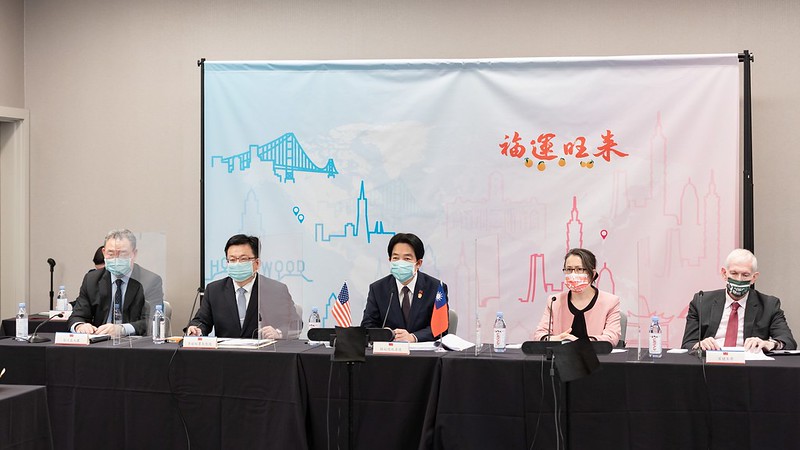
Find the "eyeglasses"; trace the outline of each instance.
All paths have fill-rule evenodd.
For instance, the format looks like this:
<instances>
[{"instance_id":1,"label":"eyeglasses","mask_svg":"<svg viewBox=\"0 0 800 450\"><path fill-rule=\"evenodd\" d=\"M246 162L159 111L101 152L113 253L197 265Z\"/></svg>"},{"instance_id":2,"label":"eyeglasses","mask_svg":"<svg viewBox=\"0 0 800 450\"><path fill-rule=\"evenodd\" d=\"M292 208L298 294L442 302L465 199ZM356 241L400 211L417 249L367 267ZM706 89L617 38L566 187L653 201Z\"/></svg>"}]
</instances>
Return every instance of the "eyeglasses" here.
<instances>
[{"instance_id":1,"label":"eyeglasses","mask_svg":"<svg viewBox=\"0 0 800 450\"><path fill-rule=\"evenodd\" d=\"M254 257L251 257L245 256L244 257L234 258L229 258L225 260L230 264L241 263L245 263L253 261L258 258Z\"/></svg>"},{"instance_id":2,"label":"eyeglasses","mask_svg":"<svg viewBox=\"0 0 800 450\"><path fill-rule=\"evenodd\" d=\"M562 272L565 274L576 273L581 274L585 274L589 272L586 268L574 267L567 267L562 269Z\"/></svg>"}]
</instances>

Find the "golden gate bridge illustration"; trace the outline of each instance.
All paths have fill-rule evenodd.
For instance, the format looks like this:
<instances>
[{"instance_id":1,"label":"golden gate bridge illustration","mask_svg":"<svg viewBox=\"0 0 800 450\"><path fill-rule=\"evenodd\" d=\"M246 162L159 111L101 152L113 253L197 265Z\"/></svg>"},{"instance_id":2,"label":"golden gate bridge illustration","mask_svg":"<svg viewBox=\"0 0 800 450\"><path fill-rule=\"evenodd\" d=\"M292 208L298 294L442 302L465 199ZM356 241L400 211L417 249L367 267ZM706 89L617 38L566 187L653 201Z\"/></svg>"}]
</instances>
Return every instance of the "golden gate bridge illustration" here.
<instances>
[{"instance_id":1,"label":"golden gate bridge illustration","mask_svg":"<svg viewBox=\"0 0 800 450\"><path fill-rule=\"evenodd\" d=\"M339 173L335 167L333 159L329 159L324 167L317 166L306 153L294 134L290 132L283 135L278 138L263 145L251 144L246 152L229 156L211 156L211 167L214 167L217 162L227 165L228 174L237 169L243 171L250 168L252 161L252 155L254 151L262 162L273 162L273 172L281 182L295 181L294 172L326 173L329 178L333 178Z\"/></svg>"}]
</instances>

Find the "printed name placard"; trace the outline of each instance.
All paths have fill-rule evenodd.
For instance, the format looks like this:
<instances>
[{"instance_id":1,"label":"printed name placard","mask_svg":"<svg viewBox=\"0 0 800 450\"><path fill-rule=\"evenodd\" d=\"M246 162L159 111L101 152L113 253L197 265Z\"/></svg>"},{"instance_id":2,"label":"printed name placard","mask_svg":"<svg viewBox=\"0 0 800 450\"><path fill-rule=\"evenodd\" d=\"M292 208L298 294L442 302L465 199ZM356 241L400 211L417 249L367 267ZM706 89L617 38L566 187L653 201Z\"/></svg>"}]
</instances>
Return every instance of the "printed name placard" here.
<instances>
[{"instance_id":1,"label":"printed name placard","mask_svg":"<svg viewBox=\"0 0 800 450\"><path fill-rule=\"evenodd\" d=\"M708 350L706 353L706 363L713 364L745 364L745 351L709 350Z\"/></svg>"},{"instance_id":2,"label":"printed name placard","mask_svg":"<svg viewBox=\"0 0 800 450\"><path fill-rule=\"evenodd\" d=\"M216 337L200 336L185 336L183 339L183 348L200 349L216 349L218 345Z\"/></svg>"},{"instance_id":3,"label":"printed name placard","mask_svg":"<svg viewBox=\"0 0 800 450\"><path fill-rule=\"evenodd\" d=\"M405 342L373 342L373 354L390 355L410 355L410 348L409 343Z\"/></svg>"},{"instance_id":4,"label":"printed name placard","mask_svg":"<svg viewBox=\"0 0 800 450\"><path fill-rule=\"evenodd\" d=\"M83 345L88 346L90 343L88 334L80 333L58 332L55 335L54 343L57 345Z\"/></svg>"}]
</instances>

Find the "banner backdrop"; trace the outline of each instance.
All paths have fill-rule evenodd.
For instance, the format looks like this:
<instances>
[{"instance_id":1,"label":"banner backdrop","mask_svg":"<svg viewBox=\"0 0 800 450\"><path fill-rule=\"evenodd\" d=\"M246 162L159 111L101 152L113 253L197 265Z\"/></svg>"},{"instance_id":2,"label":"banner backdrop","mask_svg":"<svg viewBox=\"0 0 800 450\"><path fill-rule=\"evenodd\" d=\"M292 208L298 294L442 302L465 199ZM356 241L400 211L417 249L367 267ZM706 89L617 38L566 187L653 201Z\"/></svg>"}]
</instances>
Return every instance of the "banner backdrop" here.
<instances>
[{"instance_id":1,"label":"banner backdrop","mask_svg":"<svg viewBox=\"0 0 800 450\"><path fill-rule=\"evenodd\" d=\"M666 346L679 346L689 300L694 292L724 287L718 272L728 252L739 244L739 72L737 54L716 55L468 60L204 62L205 180L205 248L204 275L207 282L225 276L224 244L231 235L245 233L262 237L261 273L287 284L306 320L313 306L319 308L325 326L334 326L330 309L345 280L348 284L354 324L360 323L369 284L389 273L387 243L395 232L414 232L426 243L422 270L448 283L450 307L459 314L458 335L474 340L477 315L487 343L496 311L504 311L511 343L531 339L549 296L565 289L561 269L567 249L582 246L598 255L599 288L619 295L629 320L628 343L636 345L638 323L645 324L651 315L660 315Z\"/></svg>"}]
</instances>

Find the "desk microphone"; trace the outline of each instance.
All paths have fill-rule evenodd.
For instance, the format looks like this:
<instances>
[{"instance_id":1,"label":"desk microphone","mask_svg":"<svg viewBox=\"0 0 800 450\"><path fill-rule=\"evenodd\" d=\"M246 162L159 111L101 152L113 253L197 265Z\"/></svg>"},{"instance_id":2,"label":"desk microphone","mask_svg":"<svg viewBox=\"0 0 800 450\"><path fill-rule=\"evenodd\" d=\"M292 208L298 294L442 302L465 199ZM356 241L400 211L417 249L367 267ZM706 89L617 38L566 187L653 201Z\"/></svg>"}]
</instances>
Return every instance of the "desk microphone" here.
<instances>
[{"instance_id":1,"label":"desk microphone","mask_svg":"<svg viewBox=\"0 0 800 450\"><path fill-rule=\"evenodd\" d=\"M392 290L390 297L390 299L387 306L387 310L381 328L385 328L388 317L389 311L390 311L393 298L393 292Z\"/></svg>"},{"instance_id":2,"label":"desk microphone","mask_svg":"<svg viewBox=\"0 0 800 450\"><path fill-rule=\"evenodd\" d=\"M700 345L702 338L702 302L704 295L704 291L700 290L697 295L698 299L697 303L698 315L698 335L697 348L693 351L698 357L703 358L704 352Z\"/></svg>"},{"instance_id":3,"label":"desk microphone","mask_svg":"<svg viewBox=\"0 0 800 450\"><path fill-rule=\"evenodd\" d=\"M549 306L549 314L548 331L546 337L549 341L552 334L552 327L553 313L552 309L554 304L557 299L557 297L552 295L551 299L551 303Z\"/></svg>"},{"instance_id":4,"label":"desk microphone","mask_svg":"<svg viewBox=\"0 0 800 450\"><path fill-rule=\"evenodd\" d=\"M50 281L49 302L50 310L53 310L53 301L54 297L53 282L53 278L54 268L56 264L55 260L52 258L47 258L47 262L50 268Z\"/></svg>"},{"instance_id":5,"label":"desk microphone","mask_svg":"<svg viewBox=\"0 0 800 450\"><path fill-rule=\"evenodd\" d=\"M194 317L195 308L197 304L199 298L204 296L204 289L202 286L197 288L197 292L191 309L189 319L186 326L183 330L185 334L192 321ZM201 305L203 300L200 300Z\"/></svg>"},{"instance_id":6,"label":"desk microphone","mask_svg":"<svg viewBox=\"0 0 800 450\"><path fill-rule=\"evenodd\" d=\"M55 318L63 318L64 314L61 312L52 316L47 319L37 326L32 335L28 337L27 342L32 343L41 343L50 341L51 339L39 336L37 334L39 330L42 326L50 321Z\"/></svg>"}]
</instances>

